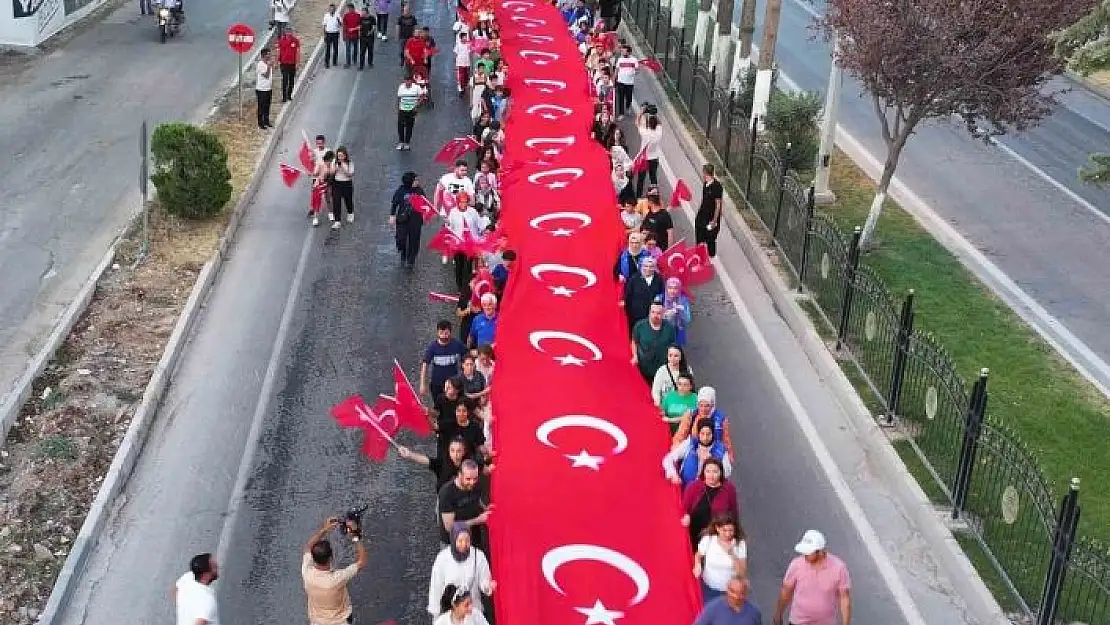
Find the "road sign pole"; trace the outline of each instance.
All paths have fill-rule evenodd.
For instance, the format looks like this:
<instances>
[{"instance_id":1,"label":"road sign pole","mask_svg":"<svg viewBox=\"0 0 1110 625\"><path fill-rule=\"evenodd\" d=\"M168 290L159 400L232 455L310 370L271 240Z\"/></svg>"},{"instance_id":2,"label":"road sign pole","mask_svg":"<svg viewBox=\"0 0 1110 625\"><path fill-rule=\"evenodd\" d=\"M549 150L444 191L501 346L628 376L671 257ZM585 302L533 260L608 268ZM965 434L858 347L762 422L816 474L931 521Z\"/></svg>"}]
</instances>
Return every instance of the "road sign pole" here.
<instances>
[{"instance_id":1,"label":"road sign pole","mask_svg":"<svg viewBox=\"0 0 1110 625\"><path fill-rule=\"evenodd\" d=\"M238 106L238 113L240 122L242 122L243 102L243 54L247 52L253 47L255 40L255 35L253 30L247 25L241 23L237 23L230 26L227 33L227 39L229 47L238 54L238 77L237 84Z\"/></svg>"},{"instance_id":2,"label":"road sign pole","mask_svg":"<svg viewBox=\"0 0 1110 625\"><path fill-rule=\"evenodd\" d=\"M149 167L148 122L144 119L141 125L140 146L140 173L139 180L141 199L143 238L139 258L144 258L148 251L150 243L149 230L149 199L148 195Z\"/></svg>"},{"instance_id":3,"label":"road sign pole","mask_svg":"<svg viewBox=\"0 0 1110 625\"><path fill-rule=\"evenodd\" d=\"M239 121L242 122L243 102L243 91L242 87L243 77L243 56L241 53L237 55L238 57L238 109Z\"/></svg>"}]
</instances>

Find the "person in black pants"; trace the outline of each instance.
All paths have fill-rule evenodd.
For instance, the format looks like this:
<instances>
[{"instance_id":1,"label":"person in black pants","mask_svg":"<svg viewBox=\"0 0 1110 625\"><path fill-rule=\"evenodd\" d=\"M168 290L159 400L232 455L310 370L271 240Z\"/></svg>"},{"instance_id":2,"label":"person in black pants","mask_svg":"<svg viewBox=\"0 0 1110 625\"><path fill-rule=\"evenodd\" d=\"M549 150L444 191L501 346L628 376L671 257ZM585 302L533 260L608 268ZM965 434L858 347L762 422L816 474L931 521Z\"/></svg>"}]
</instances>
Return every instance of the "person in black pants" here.
<instances>
[{"instance_id":1,"label":"person in black pants","mask_svg":"<svg viewBox=\"0 0 1110 625\"><path fill-rule=\"evenodd\" d=\"M370 67L373 67L374 53L374 41L377 34L377 20L368 7L363 11L360 23L360 29L359 36L360 40L359 51L359 70L364 69L368 59Z\"/></svg>"},{"instance_id":2,"label":"person in black pants","mask_svg":"<svg viewBox=\"0 0 1110 625\"><path fill-rule=\"evenodd\" d=\"M697 244L705 243L709 257L716 257L716 243L719 232L723 200L723 189L721 184L715 177L715 167L711 164L704 164L703 169L703 187L700 205L695 218L695 238Z\"/></svg>"},{"instance_id":3,"label":"person in black pants","mask_svg":"<svg viewBox=\"0 0 1110 625\"><path fill-rule=\"evenodd\" d=\"M339 47L339 40L342 27L342 22L340 17L336 13L337 9L335 4L331 4L323 20L325 47L324 63L326 68L330 68L331 65L338 65Z\"/></svg>"},{"instance_id":4,"label":"person in black pants","mask_svg":"<svg viewBox=\"0 0 1110 625\"><path fill-rule=\"evenodd\" d=\"M272 127L269 118L272 99L272 69L270 52L268 48L263 48L260 53L260 58L256 65L256 74L257 122L260 129L267 129Z\"/></svg>"},{"instance_id":5,"label":"person in black pants","mask_svg":"<svg viewBox=\"0 0 1110 625\"><path fill-rule=\"evenodd\" d=\"M414 266L420 247L423 216L415 210L407 197L414 194L426 196L416 173L410 171L403 174L401 184L393 195L390 211L390 223L396 227L395 234L396 247L403 260L410 268Z\"/></svg>"}]
</instances>

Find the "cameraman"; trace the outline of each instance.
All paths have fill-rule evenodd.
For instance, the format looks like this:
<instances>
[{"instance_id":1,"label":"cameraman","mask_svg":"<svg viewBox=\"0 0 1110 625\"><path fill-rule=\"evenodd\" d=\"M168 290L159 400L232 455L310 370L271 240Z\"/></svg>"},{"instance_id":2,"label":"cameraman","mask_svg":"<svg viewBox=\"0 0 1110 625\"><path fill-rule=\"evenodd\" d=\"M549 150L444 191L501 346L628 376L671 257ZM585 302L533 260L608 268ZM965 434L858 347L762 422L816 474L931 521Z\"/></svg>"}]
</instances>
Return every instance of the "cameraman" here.
<instances>
[{"instance_id":1,"label":"cameraman","mask_svg":"<svg viewBox=\"0 0 1110 625\"><path fill-rule=\"evenodd\" d=\"M359 537L360 528L354 521L344 521L347 533L355 544L357 555L355 562L340 570L332 570L333 552L332 547L326 536L339 527L340 520L332 516L308 541L305 546L301 570L307 599L307 612L310 625L341 625L353 623L353 611L347 584L367 564L367 552Z\"/></svg>"}]
</instances>

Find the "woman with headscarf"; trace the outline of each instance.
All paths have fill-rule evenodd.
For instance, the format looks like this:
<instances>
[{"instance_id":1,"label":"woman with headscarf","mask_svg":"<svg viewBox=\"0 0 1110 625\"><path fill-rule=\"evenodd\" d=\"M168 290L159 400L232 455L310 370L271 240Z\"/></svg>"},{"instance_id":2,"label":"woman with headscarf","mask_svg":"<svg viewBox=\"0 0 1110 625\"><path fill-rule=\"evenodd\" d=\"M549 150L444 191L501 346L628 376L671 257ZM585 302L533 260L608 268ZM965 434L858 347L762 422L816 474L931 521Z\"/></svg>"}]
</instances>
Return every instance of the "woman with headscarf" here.
<instances>
[{"instance_id":1,"label":"woman with headscarf","mask_svg":"<svg viewBox=\"0 0 1110 625\"><path fill-rule=\"evenodd\" d=\"M455 597L461 594L470 599L476 612L482 613L482 595L492 595L497 585L492 579L488 560L483 552L472 544L470 531L465 522L457 522L452 526L451 543L438 554L433 565L428 594L428 611L434 618L441 615L447 587L452 587L456 590Z\"/></svg>"},{"instance_id":2,"label":"woman with headscarf","mask_svg":"<svg viewBox=\"0 0 1110 625\"><path fill-rule=\"evenodd\" d=\"M672 323L676 327L677 341L678 346L685 346L686 330L692 319L690 300L682 291L682 284L680 279L676 277L667 278L664 289L664 318Z\"/></svg>"},{"instance_id":3,"label":"woman with headscarf","mask_svg":"<svg viewBox=\"0 0 1110 625\"><path fill-rule=\"evenodd\" d=\"M672 437L676 433L683 418L687 418L697 409L697 398L694 392L695 384L692 375L688 372L678 374L676 381L676 388L665 394L660 406L663 421L667 423Z\"/></svg>"},{"instance_id":4,"label":"woman with headscarf","mask_svg":"<svg viewBox=\"0 0 1110 625\"><path fill-rule=\"evenodd\" d=\"M390 211L390 224L396 226L395 237L397 250L410 268L414 266L420 246L421 232L423 224L423 216L415 208L409 198L413 195L426 196L416 173L411 171L403 174L401 184L395 192L392 199Z\"/></svg>"},{"instance_id":5,"label":"woman with headscarf","mask_svg":"<svg viewBox=\"0 0 1110 625\"><path fill-rule=\"evenodd\" d=\"M735 456L729 429L727 416L717 408L715 388L708 386L704 386L697 392L697 405L694 411L683 417L672 440L672 445L678 445L689 437L691 424L706 420L713 424L715 438L723 443L731 461Z\"/></svg>"},{"instance_id":6,"label":"woman with headscarf","mask_svg":"<svg viewBox=\"0 0 1110 625\"><path fill-rule=\"evenodd\" d=\"M703 419L698 421L694 432L664 456L662 463L667 477L672 483L685 487L694 482L700 477L708 460L715 459L720 460L726 479L731 473L731 462L725 444L714 433L714 425L710 419Z\"/></svg>"},{"instance_id":7,"label":"woman with headscarf","mask_svg":"<svg viewBox=\"0 0 1110 625\"><path fill-rule=\"evenodd\" d=\"M654 376L651 392L656 406L661 406L664 396L677 388L678 376L691 371L682 348L677 345L672 345L667 348L666 363L659 367Z\"/></svg>"},{"instance_id":8,"label":"woman with headscarf","mask_svg":"<svg viewBox=\"0 0 1110 625\"><path fill-rule=\"evenodd\" d=\"M664 289L663 278L656 272L656 260L647 251L647 255L640 257L639 272L630 274L626 279L623 288L623 302L630 329L639 321L648 317L651 305L657 301L661 303Z\"/></svg>"},{"instance_id":9,"label":"woman with headscarf","mask_svg":"<svg viewBox=\"0 0 1110 625\"><path fill-rule=\"evenodd\" d=\"M724 477L724 467L721 461L711 458L704 463L701 478L689 484L683 492L681 505L684 513L680 523L689 529L692 549L697 549L702 535L710 525L711 520L722 517L739 518L738 498L735 486Z\"/></svg>"}]
</instances>

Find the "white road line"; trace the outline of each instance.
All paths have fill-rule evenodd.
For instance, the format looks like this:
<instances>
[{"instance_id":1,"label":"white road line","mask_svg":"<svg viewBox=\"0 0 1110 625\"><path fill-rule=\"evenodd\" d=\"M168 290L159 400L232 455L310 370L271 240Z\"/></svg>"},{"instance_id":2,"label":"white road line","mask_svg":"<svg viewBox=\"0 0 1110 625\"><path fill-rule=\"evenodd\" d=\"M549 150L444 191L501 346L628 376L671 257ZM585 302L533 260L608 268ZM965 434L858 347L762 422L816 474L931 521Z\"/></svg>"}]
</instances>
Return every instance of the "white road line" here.
<instances>
[{"instance_id":1,"label":"white road line","mask_svg":"<svg viewBox=\"0 0 1110 625\"><path fill-rule=\"evenodd\" d=\"M806 438L819 463L880 574L908 625L927 625L909 591L904 584L891 559L882 546L881 541L821 438L810 416L798 397L751 312L746 306L726 269L718 259L714 259L713 264L740 320L760 355L800 429ZM678 179L665 156L660 161L662 173L674 183ZM684 213L693 224L695 213L687 201L683 206Z\"/></svg>"},{"instance_id":2,"label":"white road line","mask_svg":"<svg viewBox=\"0 0 1110 625\"><path fill-rule=\"evenodd\" d=\"M1104 396L1110 397L1110 365L1075 335L1059 320L1021 288L1017 283L917 195L896 175L890 182L890 196L907 212L912 216L939 242L952 253L1043 339ZM837 124L836 143L874 182L882 171L883 163L842 126ZM997 144L1001 150L1062 190L1067 189L1005 145ZM804 91L780 69L778 82L792 92ZM1085 208L1110 225L1110 218L1076 196L1077 201ZM794 1L812 14L817 14L800 0ZM753 45L753 56L757 54L759 48Z\"/></svg>"},{"instance_id":3,"label":"white road line","mask_svg":"<svg viewBox=\"0 0 1110 625\"><path fill-rule=\"evenodd\" d=\"M277 333L274 340L262 386L260 390L243 454L240 463L224 523L221 529L216 555L217 562L223 563L226 558L234 525L242 506L248 479L260 438L263 424L270 405L282 360L283 349L286 343L304 276L317 229L309 228L305 235L295 273L284 306ZM345 111L336 134L337 139L345 134L363 73L358 73L347 102ZM310 97L307 88L304 97Z\"/></svg>"}]
</instances>

